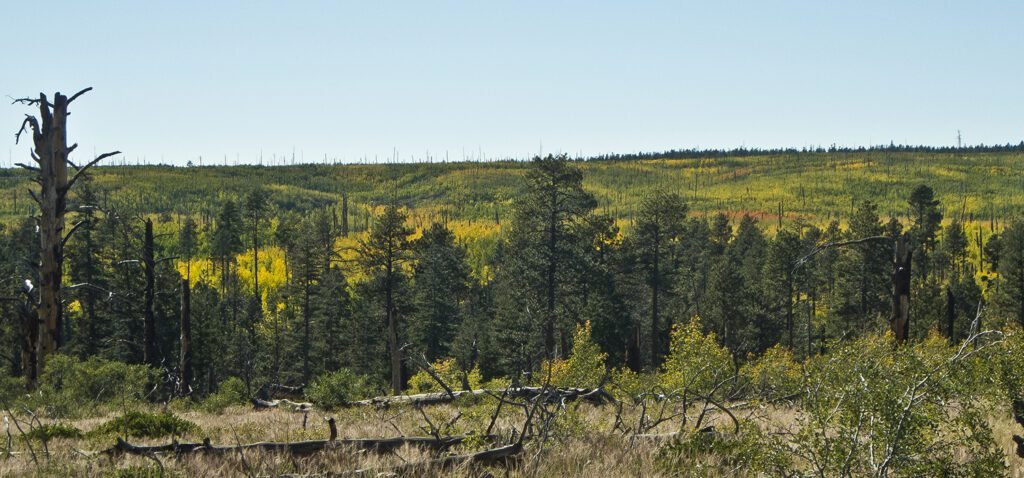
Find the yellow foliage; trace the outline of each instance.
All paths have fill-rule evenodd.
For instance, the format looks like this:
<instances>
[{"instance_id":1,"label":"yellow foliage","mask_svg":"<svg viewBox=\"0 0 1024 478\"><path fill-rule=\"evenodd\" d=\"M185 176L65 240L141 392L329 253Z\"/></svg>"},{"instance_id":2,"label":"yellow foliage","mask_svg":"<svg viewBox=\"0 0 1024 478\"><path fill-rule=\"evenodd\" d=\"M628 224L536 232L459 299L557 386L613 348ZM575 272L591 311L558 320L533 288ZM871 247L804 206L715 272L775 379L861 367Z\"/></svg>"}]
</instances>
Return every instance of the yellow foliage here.
<instances>
[{"instance_id":1,"label":"yellow foliage","mask_svg":"<svg viewBox=\"0 0 1024 478\"><path fill-rule=\"evenodd\" d=\"M574 336L572 350L568 359L562 360L555 360L551 365L551 384L560 387L595 388L601 385L606 373L606 368L605 364L607 356L592 339L592 330L589 320L582 325L578 326ZM548 367L545 362L538 377L546 377Z\"/></svg>"},{"instance_id":2,"label":"yellow foliage","mask_svg":"<svg viewBox=\"0 0 1024 478\"><path fill-rule=\"evenodd\" d=\"M714 333L704 333L700 316L695 316L686 324L678 324L673 328L669 355L662 368L661 383L669 391L685 391L699 393L709 393L722 381L732 374L732 361L730 353L726 348L718 344Z\"/></svg>"},{"instance_id":3,"label":"yellow foliage","mask_svg":"<svg viewBox=\"0 0 1024 478\"><path fill-rule=\"evenodd\" d=\"M432 367L438 377L454 390L462 389L462 376L464 372L471 389L477 389L481 387L482 377L477 366L467 372L460 369L454 357L433 362ZM443 391L442 387L425 371L421 370L410 378L407 390L411 393L426 393Z\"/></svg>"},{"instance_id":4,"label":"yellow foliage","mask_svg":"<svg viewBox=\"0 0 1024 478\"><path fill-rule=\"evenodd\" d=\"M803 370L800 364L794 360L792 351L779 345L775 345L767 350L761 356L751 360L742 366L739 373L741 380L751 388L753 393L760 397L772 399L789 396L798 392L802 383L803 375Z\"/></svg>"}]
</instances>

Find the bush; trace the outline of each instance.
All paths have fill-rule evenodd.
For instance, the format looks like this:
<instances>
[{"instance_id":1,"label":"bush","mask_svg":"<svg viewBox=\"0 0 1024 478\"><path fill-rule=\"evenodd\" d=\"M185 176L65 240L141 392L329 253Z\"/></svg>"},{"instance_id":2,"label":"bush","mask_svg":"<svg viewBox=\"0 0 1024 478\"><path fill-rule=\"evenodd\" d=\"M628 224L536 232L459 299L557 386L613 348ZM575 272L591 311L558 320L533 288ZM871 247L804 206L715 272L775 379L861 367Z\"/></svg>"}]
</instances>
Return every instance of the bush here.
<instances>
[{"instance_id":1,"label":"bush","mask_svg":"<svg viewBox=\"0 0 1024 478\"><path fill-rule=\"evenodd\" d=\"M742 469L754 476L791 476L792 459L787 455L785 446L778 437L765 433L751 423L743 422L740 433L714 431L706 432L691 430L680 432L677 438L659 449L655 459L660 468L670 472L682 469L707 472L724 469ZM716 475L719 473L708 473L708 475ZM699 476L704 474L694 473Z\"/></svg>"},{"instance_id":2,"label":"bush","mask_svg":"<svg viewBox=\"0 0 1024 478\"><path fill-rule=\"evenodd\" d=\"M315 404L327 409L347 406L349 402L373 397L381 394L383 387L380 383L366 376L356 374L347 369L339 369L338 371L327 373L315 379L311 385L306 388L306 398Z\"/></svg>"},{"instance_id":3,"label":"bush","mask_svg":"<svg viewBox=\"0 0 1024 478\"><path fill-rule=\"evenodd\" d=\"M802 384L803 374L802 367L794 360L792 352L787 348L777 345L770 348L762 355L756 359L752 359L742 366L739 373L740 378L754 396L760 398L768 400L774 400L795 395L799 392Z\"/></svg>"},{"instance_id":4,"label":"bush","mask_svg":"<svg viewBox=\"0 0 1024 478\"><path fill-rule=\"evenodd\" d=\"M732 375L733 368L730 351L718 344L714 333L704 333L700 318L695 316L687 324L678 324L673 328L669 354L663 366L660 378L663 387L670 392L683 392L703 394L710 393L718 384Z\"/></svg>"},{"instance_id":5,"label":"bush","mask_svg":"<svg viewBox=\"0 0 1024 478\"><path fill-rule=\"evenodd\" d=\"M26 434L30 438L42 441L47 442L54 438L78 438L82 437L82 433L80 429L71 425L62 423L56 423L52 424L47 424L36 427Z\"/></svg>"},{"instance_id":6,"label":"bush","mask_svg":"<svg viewBox=\"0 0 1024 478\"><path fill-rule=\"evenodd\" d=\"M635 399L643 394L657 392L659 389L658 377L652 373L638 373L626 368L620 368L612 371L608 387L608 391L616 398L620 400L630 400Z\"/></svg>"},{"instance_id":7,"label":"bush","mask_svg":"<svg viewBox=\"0 0 1024 478\"><path fill-rule=\"evenodd\" d=\"M119 436L132 437L158 438L166 436L180 436L186 434L200 434L200 428L193 422L180 418L169 412L164 412L157 414L138 411L130 411L121 416L106 422L93 431L94 434L111 434Z\"/></svg>"},{"instance_id":8,"label":"bush","mask_svg":"<svg viewBox=\"0 0 1024 478\"><path fill-rule=\"evenodd\" d=\"M26 385L23 377L13 377L1 374L0 375L0 402L9 403L20 397L23 397L26 393Z\"/></svg>"},{"instance_id":9,"label":"bush","mask_svg":"<svg viewBox=\"0 0 1024 478\"><path fill-rule=\"evenodd\" d=\"M97 412L96 405L115 403L119 406L123 404L143 401L159 381L159 371L143 365L133 365L92 357L86 360L63 355L53 355L47 359L45 370L40 378L40 393L41 403L49 416L62 417L70 417Z\"/></svg>"},{"instance_id":10,"label":"bush","mask_svg":"<svg viewBox=\"0 0 1024 478\"><path fill-rule=\"evenodd\" d=\"M985 418L983 398L989 377L977 373L979 363L993 360L987 355L1001 350L1001 345L959 348L949 346L947 339L934 334L921 343L897 345L891 333L838 344L827 356L820 356L806 362L807 378L801 398L803 415L797 419L792 442L792 452L827 476L872 475L927 476L998 476L1005 472L1002 453Z\"/></svg>"},{"instance_id":11,"label":"bush","mask_svg":"<svg viewBox=\"0 0 1024 478\"><path fill-rule=\"evenodd\" d=\"M213 413L220 413L229 406L240 404L246 402L246 390L244 382L240 379L236 377L230 377L221 383L219 389L214 393L208 396L201 402L200 407L202 410Z\"/></svg>"},{"instance_id":12,"label":"bush","mask_svg":"<svg viewBox=\"0 0 1024 478\"><path fill-rule=\"evenodd\" d=\"M552 366L551 373L551 384L560 387L595 388L601 385L606 375L606 368L605 363L607 356L592 339L592 330L589 320L584 325L578 326L574 337L573 346L569 358L565 360L556 360ZM542 380L546 379L547 369L545 364L536 377Z\"/></svg>"},{"instance_id":13,"label":"bush","mask_svg":"<svg viewBox=\"0 0 1024 478\"><path fill-rule=\"evenodd\" d=\"M437 361L431 365L435 373L450 387L454 390L462 390L462 375L464 371L459 368L455 359L451 358ZM421 370L409 379L408 389L409 393L426 393L443 391L442 387L425 371ZM465 375L471 389L477 389L481 387L482 379L479 368L475 367Z\"/></svg>"}]
</instances>

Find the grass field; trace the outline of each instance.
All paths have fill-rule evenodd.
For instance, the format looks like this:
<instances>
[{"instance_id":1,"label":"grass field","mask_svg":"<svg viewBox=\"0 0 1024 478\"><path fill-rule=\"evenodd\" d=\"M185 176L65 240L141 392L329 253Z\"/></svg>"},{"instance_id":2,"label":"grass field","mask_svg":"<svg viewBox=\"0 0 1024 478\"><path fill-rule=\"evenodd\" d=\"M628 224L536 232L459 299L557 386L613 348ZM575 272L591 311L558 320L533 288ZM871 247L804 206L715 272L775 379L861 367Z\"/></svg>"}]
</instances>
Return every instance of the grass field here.
<instances>
[{"instance_id":1,"label":"grass field","mask_svg":"<svg viewBox=\"0 0 1024 478\"><path fill-rule=\"evenodd\" d=\"M248 451L240 454L143 457L127 455L112 457L94 452L112 446L115 439L109 435L72 439L54 438L47 444L48 454L37 439L32 441L35 461L13 425L14 455L0 460L0 476L103 476L146 477L169 476L274 476L290 473L339 473L360 469L375 470L360 476L386 476L389 468L450 454L466 453L488 447L482 440L438 454L406 446L393 453L376 453L340 448L297 459L287 454ZM757 476L717 454L680 451L673 446L674 438L635 438L613 433L615 406L582 405L579 409L563 416L553 429L556 439L547 440L542 449L537 441L530 442L522 455L512 466L462 466L444 470L425 468L410 476L573 476L632 476L657 477L680 476ZM179 441L200 441L208 436L213 444L227 445L265 441L291 441L328 438L326 416L336 417L340 438L425 436L426 420L413 408L382 409L356 408L327 413L313 411L307 415L279 410L257 412L240 405L215 414L192 411L179 412L179 416L198 424L202 432L183 435ZM484 434L496 401L488 400L475 405L441 406L425 409L435 425L455 420L450 432ZM734 409L741 420L753 420L774 433L785 433L797 413L785 407L757 407L740 405ZM1024 461L1014 455L1012 436L1016 427L1008 413L991 417L997 443L1004 444L1008 477L1024 477ZM522 411L505 409L494 431L506 437L522 423ZM115 415L111 415L67 422L87 432ZM681 420L670 420L650 432L663 434L677 431ZM730 427L721 414L707 421L722 430ZM169 438L155 439L132 439L133 443L169 443ZM637 416L628 416L625 421L635 420Z\"/></svg>"}]
</instances>

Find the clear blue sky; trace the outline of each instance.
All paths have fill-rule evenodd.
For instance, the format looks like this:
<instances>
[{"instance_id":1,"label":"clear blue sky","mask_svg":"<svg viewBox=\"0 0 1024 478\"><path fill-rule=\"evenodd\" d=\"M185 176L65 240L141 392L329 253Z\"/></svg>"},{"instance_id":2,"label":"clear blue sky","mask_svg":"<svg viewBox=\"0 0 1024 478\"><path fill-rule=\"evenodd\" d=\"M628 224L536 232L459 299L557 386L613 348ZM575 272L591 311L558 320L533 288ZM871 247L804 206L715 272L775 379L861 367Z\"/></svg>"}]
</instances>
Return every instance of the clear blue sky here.
<instances>
[{"instance_id":1,"label":"clear blue sky","mask_svg":"<svg viewBox=\"0 0 1024 478\"><path fill-rule=\"evenodd\" d=\"M592 154L697 147L855 145L898 143L954 145L958 128L967 143L1016 143L1024 139L1024 3L1009 1L939 1L467 2L257 2L120 2L95 0L87 2L5 2L0 31L0 95L21 96L96 87L74 105L70 140L80 142L79 158L112 149L124 150L129 161L170 162L250 162L295 154L298 159L381 160L432 157L528 157L540 151ZM13 134L27 108L0 103L0 127L6 128L1 166L27 159L27 145L14 145Z\"/></svg>"}]
</instances>

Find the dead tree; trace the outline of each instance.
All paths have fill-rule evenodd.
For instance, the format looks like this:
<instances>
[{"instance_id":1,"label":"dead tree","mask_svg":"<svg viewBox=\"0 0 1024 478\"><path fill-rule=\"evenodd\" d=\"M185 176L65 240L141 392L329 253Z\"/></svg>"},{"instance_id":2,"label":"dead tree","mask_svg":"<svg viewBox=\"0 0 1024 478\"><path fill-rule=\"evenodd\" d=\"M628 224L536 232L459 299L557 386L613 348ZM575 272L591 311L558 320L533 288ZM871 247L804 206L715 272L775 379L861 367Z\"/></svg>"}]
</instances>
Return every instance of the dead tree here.
<instances>
[{"instance_id":1,"label":"dead tree","mask_svg":"<svg viewBox=\"0 0 1024 478\"><path fill-rule=\"evenodd\" d=\"M911 268L912 252L908 246L906 235L902 235L895 240L892 281L892 315L890 321L890 328L896 339L897 343L902 343L906 341L909 331L910 286L911 280Z\"/></svg>"},{"instance_id":2,"label":"dead tree","mask_svg":"<svg viewBox=\"0 0 1024 478\"><path fill-rule=\"evenodd\" d=\"M342 218L341 227L341 233L342 237L348 237L349 233L348 204L348 196L346 192L342 197L342 210L341 214Z\"/></svg>"},{"instance_id":3,"label":"dead tree","mask_svg":"<svg viewBox=\"0 0 1024 478\"><path fill-rule=\"evenodd\" d=\"M23 372L30 388L34 386L45 365L45 359L64 343L61 335L63 315L61 284L63 273L63 247L78 225L65 232L65 216L67 212L67 195L76 181L90 168L103 159L120 152L103 153L80 168L69 160L69 155L78 145L67 146L67 127L68 107L76 99L92 89L88 87L69 97L57 92L52 102L42 92L37 99L29 98L17 99L13 102L39 107L39 118L27 114L16 134L16 144L26 129L31 131L33 139L32 158L36 166L19 163L21 167L36 173L34 180L40 187L38 194L30 189L30 195L39 207L39 215L35 217L38 226L40 250L38 297L35 304L36 320L28 322L24 332L22 356ZM68 165L76 171L69 179Z\"/></svg>"},{"instance_id":4,"label":"dead tree","mask_svg":"<svg viewBox=\"0 0 1024 478\"><path fill-rule=\"evenodd\" d=\"M179 370L180 374L179 395L183 396L188 395L191 391L191 385L193 372L192 367L191 334L190 299L190 284L188 278L183 278L181 282L180 331L180 357Z\"/></svg>"},{"instance_id":5,"label":"dead tree","mask_svg":"<svg viewBox=\"0 0 1024 478\"><path fill-rule=\"evenodd\" d=\"M154 241L152 220L147 218L145 222L145 226L142 263L145 276L144 307L144 363L155 367L159 365L156 348L155 317L154 311L155 289L155 270L156 262L154 254Z\"/></svg>"}]
</instances>

